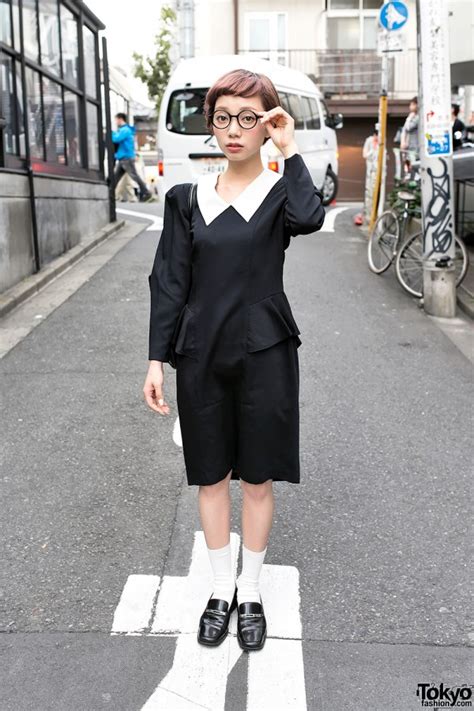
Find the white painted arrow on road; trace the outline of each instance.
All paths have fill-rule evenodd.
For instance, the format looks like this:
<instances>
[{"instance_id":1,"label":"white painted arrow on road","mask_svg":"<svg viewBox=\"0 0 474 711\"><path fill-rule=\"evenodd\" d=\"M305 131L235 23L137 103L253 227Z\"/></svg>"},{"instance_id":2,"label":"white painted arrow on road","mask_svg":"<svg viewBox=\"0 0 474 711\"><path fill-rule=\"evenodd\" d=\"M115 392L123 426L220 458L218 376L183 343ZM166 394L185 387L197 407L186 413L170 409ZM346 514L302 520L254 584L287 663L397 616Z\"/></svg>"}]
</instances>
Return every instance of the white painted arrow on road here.
<instances>
[{"instance_id":1,"label":"white painted arrow on road","mask_svg":"<svg viewBox=\"0 0 474 711\"><path fill-rule=\"evenodd\" d=\"M247 711L271 711L278 710L307 711L306 700L300 611L299 572L294 566L263 565L260 578L260 589L267 621L267 639L262 650L244 653L237 641L237 612L233 612L230 622L228 636L217 648L205 647L197 642L198 621L207 601L212 592L212 573L203 531L196 531L189 574L182 577L164 576L161 585L159 576L129 575L114 617L111 634L162 636L177 636L177 643L172 667L140 711L196 711L205 708L214 711L224 711L228 676L243 653L248 659ZM235 571L241 536L233 532L230 537Z\"/></svg>"},{"instance_id":2,"label":"white painted arrow on road","mask_svg":"<svg viewBox=\"0 0 474 711\"><path fill-rule=\"evenodd\" d=\"M117 208L115 212L125 215L141 218L151 221L151 224L147 227L145 231L162 230L163 226L163 218L158 216L151 215L147 213L143 213L138 211L129 210L122 208Z\"/></svg>"}]
</instances>

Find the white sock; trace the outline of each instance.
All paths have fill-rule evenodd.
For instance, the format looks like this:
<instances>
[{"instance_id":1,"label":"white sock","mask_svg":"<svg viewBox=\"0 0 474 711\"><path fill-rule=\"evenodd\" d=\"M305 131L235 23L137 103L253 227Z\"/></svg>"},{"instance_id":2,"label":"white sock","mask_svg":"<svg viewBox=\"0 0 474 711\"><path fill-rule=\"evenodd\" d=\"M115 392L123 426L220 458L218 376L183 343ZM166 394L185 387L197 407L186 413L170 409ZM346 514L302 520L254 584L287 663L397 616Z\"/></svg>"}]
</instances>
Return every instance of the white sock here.
<instances>
[{"instance_id":1,"label":"white sock","mask_svg":"<svg viewBox=\"0 0 474 711\"><path fill-rule=\"evenodd\" d=\"M267 548L261 551L253 551L242 545L242 569L241 573L237 578L237 602L239 606L243 602L252 602L250 601L260 602L259 583L259 578Z\"/></svg>"},{"instance_id":2,"label":"white sock","mask_svg":"<svg viewBox=\"0 0 474 711\"><path fill-rule=\"evenodd\" d=\"M230 542L221 548L215 549L208 548L208 552L214 578L212 598L217 598L227 600L228 604L231 604L235 590L235 579L232 565L231 546Z\"/></svg>"}]
</instances>

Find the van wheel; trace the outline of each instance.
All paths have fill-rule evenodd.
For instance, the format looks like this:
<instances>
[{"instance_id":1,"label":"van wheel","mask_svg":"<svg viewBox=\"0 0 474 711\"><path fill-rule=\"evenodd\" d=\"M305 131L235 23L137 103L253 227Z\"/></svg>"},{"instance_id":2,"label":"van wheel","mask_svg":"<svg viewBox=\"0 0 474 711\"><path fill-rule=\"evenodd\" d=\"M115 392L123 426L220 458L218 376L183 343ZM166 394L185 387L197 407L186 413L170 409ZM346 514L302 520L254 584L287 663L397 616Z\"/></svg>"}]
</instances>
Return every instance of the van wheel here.
<instances>
[{"instance_id":1,"label":"van wheel","mask_svg":"<svg viewBox=\"0 0 474 711\"><path fill-rule=\"evenodd\" d=\"M333 172L331 168L328 168L323 184L322 190L323 196L323 205L329 205L335 198L337 194L338 186L338 180L337 175Z\"/></svg>"}]
</instances>

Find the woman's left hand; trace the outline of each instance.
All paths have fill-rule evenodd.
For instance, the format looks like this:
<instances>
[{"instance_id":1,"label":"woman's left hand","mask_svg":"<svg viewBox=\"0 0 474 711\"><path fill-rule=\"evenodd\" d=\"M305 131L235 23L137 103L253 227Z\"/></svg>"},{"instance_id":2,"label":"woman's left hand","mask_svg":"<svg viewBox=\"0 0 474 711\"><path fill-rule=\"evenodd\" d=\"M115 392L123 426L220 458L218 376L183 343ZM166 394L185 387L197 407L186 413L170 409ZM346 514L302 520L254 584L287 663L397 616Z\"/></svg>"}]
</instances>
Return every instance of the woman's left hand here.
<instances>
[{"instance_id":1,"label":"woman's left hand","mask_svg":"<svg viewBox=\"0 0 474 711\"><path fill-rule=\"evenodd\" d=\"M294 118L280 106L278 106L266 111L255 112L260 115L259 121L267 129L274 144L283 154L286 149L297 149L294 132Z\"/></svg>"}]
</instances>

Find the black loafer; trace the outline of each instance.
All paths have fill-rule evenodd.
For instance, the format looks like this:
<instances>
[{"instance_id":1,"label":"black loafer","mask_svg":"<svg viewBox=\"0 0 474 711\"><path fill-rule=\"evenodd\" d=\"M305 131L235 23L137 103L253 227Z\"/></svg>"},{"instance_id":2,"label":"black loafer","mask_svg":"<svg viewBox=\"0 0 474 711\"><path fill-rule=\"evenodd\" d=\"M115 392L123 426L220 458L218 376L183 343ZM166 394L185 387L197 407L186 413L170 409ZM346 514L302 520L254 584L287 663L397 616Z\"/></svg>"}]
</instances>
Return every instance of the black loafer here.
<instances>
[{"instance_id":1,"label":"black loafer","mask_svg":"<svg viewBox=\"0 0 474 711\"><path fill-rule=\"evenodd\" d=\"M217 598L209 598L206 608L200 618L199 627L197 638L199 643L209 646L217 646L227 637L229 623L232 611L237 607L237 589L236 587L230 607L226 600Z\"/></svg>"},{"instance_id":2,"label":"black loafer","mask_svg":"<svg viewBox=\"0 0 474 711\"><path fill-rule=\"evenodd\" d=\"M267 625L262 602L244 602L238 605L237 637L240 647L246 651L259 650L264 646L267 630Z\"/></svg>"}]
</instances>

